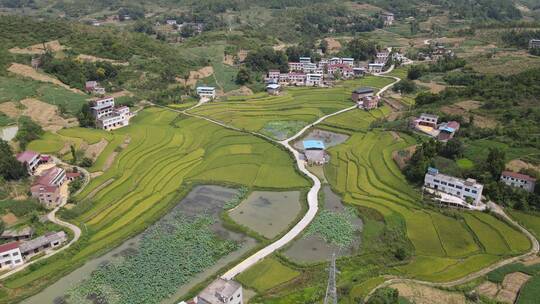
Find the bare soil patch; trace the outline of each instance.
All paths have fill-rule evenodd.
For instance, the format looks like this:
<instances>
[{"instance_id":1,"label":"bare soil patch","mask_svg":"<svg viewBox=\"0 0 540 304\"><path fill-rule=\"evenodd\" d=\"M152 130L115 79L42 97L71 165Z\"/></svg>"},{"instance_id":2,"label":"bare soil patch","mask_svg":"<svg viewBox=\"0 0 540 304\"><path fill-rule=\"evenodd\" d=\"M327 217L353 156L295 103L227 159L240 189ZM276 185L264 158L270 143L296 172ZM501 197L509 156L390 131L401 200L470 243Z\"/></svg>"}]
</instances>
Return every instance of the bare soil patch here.
<instances>
[{"instance_id":1,"label":"bare soil patch","mask_svg":"<svg viewBox=\"0 0 540 304\"><path fill-rule=\"evenodd\" d=\"M83 92L77 89L70 87L62 82L56 78L46 74L41 73L37 71L30 66L16 63L11 63L13 64L7 70L15 74L31 78L38 81L51 83L62 87L76 93L83 94Z\"/></svg>"},{"instance_id":2,"label":"bare soil patch","mask_svg":"<svg viewBox=\"0 0 540 304\"><path fill-rule=\"evenodd\" d=\"M493 299L497 294L499 290L498 285L492 282L486 281L477 287L477 290L479 294Z\"/></svg>"},{"instance_id":3,"label":"bare soil patch","mask_svg":"<svg viewBox=\"0 0 540 304\"><path fill-rule=\"evenodd\" d=\"M89 145L88 146L85 150L85 156L92 159L94 162L108 145L108 141L105 139L101 139L101 141L97 143Z\"/></svg>"},{"instance_id":4,"label":"bare soil patch","mask_svg":"<svg viewBox=\"0 0 540 304\"><path fill-rule=\"evenodd\" d=\"M223 61L223 63L228 65L233 66L234 64L234 56L230 55L225 55Z\"/></svg>"},{"instance_id":5,"label":"bare soil patch","mask_svg":"<svg viewBox=\"0 0 540 304\"><path fill-rule=\"evenodd\" d=\"M108 62L114 65L120 65L125 66L129 65L129 62L124 62L111 59L98 57L90 55L81 54L77 56L77 58L84 61L93 62Z\"/></svg>"},{"instance_id":6,"label":"bare soil patch","mask_svg":"<svg viewBox=\"0 0 540 304\"><path fill-rule=\"evenodd\" d=\"M195 86L197 82L197 80L206 78L214 74L213 68L212 66L208 66L200 69L196 71L190 71L188 80L186 81L185 79L178 77L177 76L176 81L186 86Z\"/></svg>"},{"instance_id":7,"label":"bare soil patch","mask_svg":"<svg viewBox=\"0 0 540 304\"><path fill-rule=\"evenodd\" d=\"M242 86L238 89L230 91L225 94L227 96L246 96L253 95L253 91L249 88L246 86Z\"/></svg>"},{"instance_id":8,"label":"bare soil patch","mask_svg":"<svg viewBox=\"0 0 540 304\"><path fill-rule=\"evenodd\" d=\"M73 127L78 125L76 118L65 119L59 115L58 107L53 105L48 104L39 100L32 98L28 98L20 101L26 108L22 114L30 117L44 128L44 130L51 131L57 131L63 128Z\"/></svg>"},{"instance_id":9,"label":"bare soil patch","mask_svg":"<svg viewBox=\"0 0 540 304\"><path fill-rule=\"evenodd\" d=\"M506 164L506 169L516 172L518 172L522 169L532 169L537 171L540 172L540 166L536 165L523 161L519 159L515 159L510 161L510 162Z\"/></svg>"},{"instance_id":10,"label":"bare soil patch","mask_svg":"<svg viewBox=\"0 0 540 304\"><path fill-rule=\"evenodd\" d=\"M472 100L467 100L450 105L441 107L441 111L447 114L460 115L464 116L469 113L473 110L478 108L482 105L480 102ZM496 127L497 123L494 119L481 115L477 114L473 114L474 118L474 125L481 128L492 128Z\"/></svg>"},{"instance_id":11,"label":"bare soil patch","mask_svg":"<svg viewBox=\"0 0 540 304\"><path fill-rule=\"evenodd\" d=\"M121 91L116 92L109 94L107 94L108 96L116 98L127 96L131 97L135 95L131 92L127 90L123 90Z\"/></svg>"},{"instance_id":12,"label":"bare soil patch","mask_svg":"<svg viewBox=\"0 0 540 304\"><path fill-rule=\"evenodd\" d=\"M537 256L526 259L521 263L525 265L525 266L529 266L539 264L540 262L540 257Z\"/></svg>"},{"instance_id":13,"label":"bare soil patch","mask_svg":"<svg viewBox=\"0 0 540 304\"><path fill-rule=\"evenodd\" d=\"M461 108L468 111L480 108L482 105L483 104L479 101L471 100L464 100L466 101L461 101L454 104Z\"/></svg>"},{"instance_id":14,"label":"bare soil patch","mask_svg":"<svg viewBox=\"0 0 540 304\"><path fill-rule=\"evenodd\" d=\"M65 47L60 44L58 40L54 40L49 42L37 44L24 48L20 48L16 47L9 50L11 53L18 54L32 54L30 55L44 54L46 49L48 49L52 51L53 52L57 52L65 49Z\"/></svg>"},{"instance_id":15,"label":"bare soil patch","mask_svg":"<svg viewBox=\"0 0 540 304\"><path fill-rule=\"evenodd\" d=\"M440 290L435 288L422 285L419 284L405 283L392 284L394 285L388 286L398 290L400 295L406 298L412 302L418 304L460 304L466 302L464 295L460 293L456 293Z\"/></svg>"},{"instance_id":16,"label":"bare soil patch","mask_svg":"<svg viewBox=\"0 0 540 304\"><path fill-rule=\"evenodd\" d=\"M502 283L502 288L497 295L496 299L500 301L510 303L514 303L521 288L530 278L532 276L519 272L514 272L506 275Z\"/></svg>"},{"instance_id":17,"label":"bare soil patch","mask_svg":"<svg viewBox=\"0 0 540 304\"><path fill-rule=\"evenodd\" d=\"M422 86L427 87L429 88L431 93L438 93L446 89L446 85L442 85L432 81L428 83L425 83L418 80L414 80L416 84Z\"/></svg>"},{"instance_id":18,"label":"bare soil patch","mask_svg":"<svg viewBox=\"0 0 540 304\"><path fill-rule=\"evenodd\" d=\"M337 40L329 37L324 39L328 44L328 51L331 52L336 52L340 51L342 47L341 43Z\"/></svg>"},{"instance_id":19,"label":"bare soil patch","mask_svg":"<svg viewBox=\"0 0 540 304\"><path fill-rule=\"evenodd\" d=\"M100 171L96 171L98 172L93 172L90 174L90 178L95 178L100 176L103 175L104 172Z\"/></svg>"},{"instance_id":20,"label":"bare soil patch","mask_svg":"<svg viewBox=\"0 0 540 304\"><path fill-rule=\"evenodd\" d=\"M14 102L3 102L5 103L0 103L0 112L2 112L11 118L16 118L20 116L22 112L22 109L17 108L17 104Z\"/></svg>"},{"instance_id":21,"label":"bare soil patch","mask_svg":"<svg viewBox=\"0 0 540 304\"><path fill-rule=\"evenodd\" d=\"M412 156L415 152L417 147L418 146L414 145L412 146L411 146L401 150L395 151L392 153L392 157L395 162L401 170L403 170ZM394 139L396 139L395 136Z\"/></svg>"},{"instance_id":22,"label":"bare soil patch","mask_svg":"<svg viewBox=\"0 0 540 304\"><path fill-rule=\"evenodd\" d=\"M1 216L1 220L5 223L6 226L10 226L16 223L18 219L13 213L8 213L6 214Z\"/></svg>"}]
</instances>

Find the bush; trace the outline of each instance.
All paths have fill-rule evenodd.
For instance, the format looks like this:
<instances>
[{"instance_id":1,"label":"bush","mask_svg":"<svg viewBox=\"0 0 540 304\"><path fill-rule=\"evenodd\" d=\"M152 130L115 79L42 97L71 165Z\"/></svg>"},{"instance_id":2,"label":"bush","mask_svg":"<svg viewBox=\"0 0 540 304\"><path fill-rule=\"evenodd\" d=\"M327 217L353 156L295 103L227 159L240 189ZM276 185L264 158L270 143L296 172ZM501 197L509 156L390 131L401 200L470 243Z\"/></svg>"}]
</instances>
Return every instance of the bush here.
<instances>
[{"instance_id":1,"label":"bush","mask_svg":"<svg viewBox=\"0 0 540 304\"><path fill-rule=\"evenodd\" d=\"M44 133L43 129L29 117L25 116L21 116L19 119L19 129L15 138L19 142L21 149L25 149L26 147L31 141L39 139Z\"/></svg>"}]
</instances>

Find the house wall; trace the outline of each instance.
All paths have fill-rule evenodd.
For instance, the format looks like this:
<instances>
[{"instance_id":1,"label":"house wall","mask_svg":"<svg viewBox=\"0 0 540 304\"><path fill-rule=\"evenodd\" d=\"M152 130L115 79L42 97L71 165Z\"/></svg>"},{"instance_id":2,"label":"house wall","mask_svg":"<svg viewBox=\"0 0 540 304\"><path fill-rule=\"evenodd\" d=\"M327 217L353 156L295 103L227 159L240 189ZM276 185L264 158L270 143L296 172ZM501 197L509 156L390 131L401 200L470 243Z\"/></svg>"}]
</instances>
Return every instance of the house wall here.
<instances>
[{"instance_id":1,"label":"house wall","mask_svg":"<svg viewBox=\"0 0 540 304\"><path fill-rule=\"evenodd\" d=\"M521 179L509 176L501 176L501 181L502 181L507 185L518 188L520 188L529 192L533 192L535 187L535 182Z\"/></svg>"},{"instance_id":2,"label":"house wall","mask_svg":"<svg viewBox=\"0 0 540 304\"><path fill-rule=\"evenodd\" d=\"M435 175L427 173L425 176L424 186L441 191L460 198L465 201L468 196L474 200L473 205L478 205L481 201L483 186L479 184L475 184L475 186L466 185L464 181L451 177L440 174Z\"/></svg>"},{"instance_id":3,"label":"house wall","mask_svg":"<svg viewBox=\"0 0 540 304\"><path fill-rule=\"evenodd\" d=\"M9 269L16 267L23 264L24 262L22 255L18 247L14 249L4 252L0 254L0 270Z\"/></svg>"}]
</instances>

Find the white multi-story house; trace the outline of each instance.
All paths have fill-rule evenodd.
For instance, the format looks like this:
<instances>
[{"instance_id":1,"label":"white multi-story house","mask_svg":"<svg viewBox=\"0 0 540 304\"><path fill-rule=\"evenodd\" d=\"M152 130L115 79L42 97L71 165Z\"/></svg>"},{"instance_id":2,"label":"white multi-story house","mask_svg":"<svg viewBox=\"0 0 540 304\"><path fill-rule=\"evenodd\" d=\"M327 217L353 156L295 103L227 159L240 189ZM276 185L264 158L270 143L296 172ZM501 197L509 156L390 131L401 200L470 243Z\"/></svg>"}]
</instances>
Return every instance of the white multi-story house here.
<instances>
[{"instance_id":1,"label":"white multi-story house","mask_svg":"<svg viewBox=\"0 0 540 304\"><path fill-rule=\"evenodd\" d=\"M96 100L92 103L95 105L91 107L92 112L95 118L98 119L105 116L111 115L114 111L115 101L113 97L109 97L105 98Z\"/></svg>"},{"instance_id":2,"label":"white multi-story house","mask_svg":"<svg viewBox=\"0 0 540 304\"><path fill-rule=\"evenodd\" d=\"M123 127L129 125L129 120L132 115L128 107L124 106L119 107L115 107L115 101L113 97L107 97L109 98L100 99L93 102L94 106L91 107L93 115L96 120L96 127L101 129L108 130L112 130Z\"/></svg>"},{"instance_id":3,"label":"white multi-story house","mask_svg":"<svg viewBox=\"0 0 540 304\"><path fill-rule=\"evenodd\" d=\"M388 61L390 53L387 51L383 51L381 52L377 52L376 56L375 63L379 63L386 64L387 60Z\"/></svg>"},{"instance_id":4,"label":"white multi-story house","mask_svg":"<svg viewBox=\"0 0 540 304\"><path fill-rule=\"evenodd\" d=\"M529 48L531 49L540 48L540 39L531 39L529 42Z\"/></svg>"},{"instance_id":5,"label":"white multi-story house","mask_svg":"<svg viewBox=\"0 0 540 304\"><path fill-rule=\"evenodd\" d=\"M196 88L197 95L200 97L206 97L204 98L214 99L216 96L216 91L215 87L201 86L200 86Z\"/></svg>"},{"instance_id":6,"label":"white multi-story house","mask_svg":"<svg viewBox=\"0 0 540 304\"><path fill-rule=\"evenodd\" d=\"M194 298L192 302L198 304L243 304L243 295L242 286L238 283L232 280L225 280L220 278L214 281Z\"/></svg>"},{"instance_id":7,"label":"white multi-story house","mask_svg":"<svg viewBox=\"0 0 540 304\"><path fill-rule=\"evenodd\" d=\"M337 64L341 64L342 63L342 59L338 57L332 57L334 58L331 58L328 60L328 64L333 64L333 65Z\"/></svg>"},{"instance_id":8,"label":"white multi-story house","mask_svg":"<svg viewBox=\"0 0 540 304\"><path fill-rule=\"evenodd\" d=\"M438 116L433 114L423 113L422 113L418 119L418 124L428 126L435 128L437 127L438 121Z\"/></svg>"},{"instance_id":9,"label":"white multi-story house","mask_svg":"<svg viewBox=\"0 0 540 304\"><path fill-rule=\"evenodd\" d=\"M369 63L368 66L368 71L371 73L380 73L382 72L385 65L386 64L380 63Z\"/></svg>"},{"instance_id":10,"label":"white multi-story house","mask_svg":"<svg viewBox=\"0 0 540 304\"><path fill-rule=\"evenodd\" d=\"M304 85L307 77L306 74L302 73L298 73L290 72L288 75L289 82L291 83L300 85Z\"/></svg>"},{"instance_id":11,"label":"white multi-story house","mask_svg":"<svg viewBox=\"0 0 540 304\"><path fill-rule=\"evenodd\" d=\"M483 188L483 185L476 182L476 180L470 178L466 180L442 174L435 168L429 168L425 176L424 186L431 189L445 193L463 200L463 206L467 208L467 201L468 199L472 200L472 206L480 206Z\"/></svg>"},{"instance_id":12,"label":"white multi-story house","mask_svg":"<svg viewBox=\"0 0 540 304\"><path fill-rule=\"evenodd\" d=\"M24 264L24 261L21 252L19 248L19 242L12 242L0 245L0 271L13 268Z\"/></svg>"},{"instance_id":13,"label":"white multi-story house","mask_svg":"<svg viewBox=\"0 0 540 304\"><path fill-rule=\"evenodd\" d=\"M311 63L311 58L309 57L300 57L299 60L300 63L303 64L307 63Z\"/></svg>"},{"instance_id":14,"label":"white multi-story house","mask_svg":"<svg viewBox=\"0 0 540 304\"><path fill-rule=\"evenodd\" d=\"M317 64L313 63L304 63L303 66L303 72L307 74L308 73L315 73L318 69L318 68Z\"/></svg>"},{"instance_id":15,"label":"white multi-story house","mask_svg":"<svg viewBox=\"0 0 540 304\"><path fill-rule=\"evenodd\" d=\"M279 70L269 70L268 73L266 80L267 83L278 83L280 78L280 77L281 74Z\"/></svg>"},{"instance_id":16,"label":"white multi-story house","mask_svg":"<svg viewBox=\"0 0 540 304\"><path fill-rule=\"evenodd\" d=\"M347 66L353 67L354 65L354 58L341 58L341 63L344 64L349 65Z\"/></svg>"},{"instance_id":17,"label":"white multi-story house","mask_svg":"<svg viewBox=\"0 0 540 304\"><path fill-rule=\"evenodd\" d=\"M289 71L303 71L303 63L297 62L290 62L288 63Z\"/></svg>"},{"instance_id":18,"label":"white multi-story house","mask_svg":"<svg viewBox=\"0 0 540 304\"><path fill-rule=\"evenodd\" d=\"M393 23L395 19L395 17L393 13L390 13L384 12L380 14L380 18L383 20L385 26L391 26Z\"/></svg>"},{"instance_id":19,"label":"white multi-story house","mask_svg":"<svg viewBox=\"0 0 540 304\"><path fill-rule=\"evenodd\" d=\"M322 86L323 82L323 75L321 74L315 74L311 73L306 75L305 85L308 86Z\"/></svg>"},{"instance_id":20,"label":"white multi-story house","mask_svg":"<svg viewBox=\"0 0 540 304\"><path fill-rule=\"evenodd\" d=\"M503 171L501 175L501 181L510 186L518 188L525 190L529 192L534 192L535 187L536 179L530 176L523 174L510 171Z\"/></svg>"}]
</instances>

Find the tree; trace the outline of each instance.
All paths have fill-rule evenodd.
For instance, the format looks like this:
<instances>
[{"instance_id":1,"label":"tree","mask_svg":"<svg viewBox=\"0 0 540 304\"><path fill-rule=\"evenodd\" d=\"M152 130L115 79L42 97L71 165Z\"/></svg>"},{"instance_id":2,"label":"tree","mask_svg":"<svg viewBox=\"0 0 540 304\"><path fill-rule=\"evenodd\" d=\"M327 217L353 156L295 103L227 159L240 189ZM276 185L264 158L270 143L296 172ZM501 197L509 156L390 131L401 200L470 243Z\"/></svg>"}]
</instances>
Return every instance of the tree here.
<instances>
[{"instance_id":1,"label":"tree","mask_svg":"<svg viewBox=\"0 0 540 304\"><path fill-rule=\"evenodd\" d=\"M348 43L346 49L350 56L357 60L363 61L367 60L376 55L377 51L377 46L374 42L366 40L359 38L355 38Z\"/></svg>"},{"instance_id":2,"label":"tree","mask_svg":"<svg viewBox=\"0 0 540 304\"><path fill-rule=\"evenodd\" d=\"M19 142L21 149L25 149L28 143L32 141L40 138L44 133L43 129L29 117L25 116L21 116L19 119L19 129L15 138Z\"/></svg>"},{"instance_id":3,"label":"tree","mask_svg":"<svg viewBox=\"0 0 540 304\"><path fill-rule=\"evenodd\" d=\"M236 76L235 82L240 85L243 85L247 83L251 82L251 75L249 71L245 68L240 68Z\"/></svg>"},{"instance_id":4,"label":"tree","mask_svg":"<svg viewBox=\"0 0 540 304\"><path fill-rule=\"evenodd\" d=\"M399 91L399 92L407 94L415 92L417 88L415 83L412 80L406 79L399 81L393 88L394 91Z\"/></svg>"},{"instance_id":5,"label":"tree","mask_svg":"<svg viewBox=\"0 0 540 304\"><path fill-rule=\"evenodd\" d=\"M493 178L498 179L498 178L505 167L505 152L499 148L493 147L495 148L489 148L489 152L486 161L486 168L491 174Z\"/></svg>"},{"instance_id":6,"label":"tree","mask_svg":"<svg viewBox=\"0 0 540 304\"><path fill-rule=\"evenodd\" d=\"M76 163L77 161L77 155L76 150L74 145L72 145L74 144L70 145L70 150L72 155L73 161L73 163Z\"/></svg>"},{"instance_id":7,"label":"tree","mask_svg":"<svg viewBox=\"0 0 540 304\"><path fill-rule=\"evenodd\" d=\"M463 154L464 150L464 146L461 140L460 140L456 138L452 138L454 139L450 139L442 149L442 155L448 158L457 159L455 158L460 158Z\"/></svg>"},{"instance_id":8,"label":"tree","mask_svg":"<svg viewBox=\"0 0 540 304\"><path fill-rule=\"evenodd\" d=\"M322 53L326 54L328 50L328 41L327 41L324 39L322 39L319 45L320 50L321 48Z\"/></svg>"},{"instance_id":9,"label":"tree","mask_svg":"<svg viewBox=\"0 0 540 304\"><path fill-rule=\"evenodd\" d=\"M393 288L384 287L376 290L366 303L367 304L398 304L399 302L399 294L398 290Z\"/></svg>"},{"instance_id":10,"label":"tree","mask_svg":"<svg viewBox=\"0 0 540 304\"><path fill-rule=\"evenodd\" d=\"M410 80L414 80L419 79L422 75L424 71L424 68L421 66L417 65L413 65L408 69L407 78Z\"/></svg>"},{"instance_id":11,"label":"tree","mask_svg":"<svg viewBox=\"0 0 540 304\"><path fill-rule=\"evenodd\" d=\"M87 157L85 157L81 160L80 165L80 166L85 167L87 168L92 166L93 164L93 160Z\"/></svg>"},{"instance_id":12,"label":"tree","mask_svg":"<svg viewBox=\"0 0 540 304\"><path fill-rule=\"evenodd\" d=\"M91 110L91 108L89 104L83 104L80 111L76 115L78 120L81 127L85 127L90 128L95 127L95 120Z\"/></svg>"},{"instance_id":13,"label":"tree","mask_svg":"<svg viewBox=\"0 0 540 304\"><path fill-rule=\"evenodd\" d=\"M17 180L26 177L28 173L24 164L22 164L17 160L13 154L11 147L8 142L0 139L0 177L6 180Z\"/></svg>"}]
</instances>

